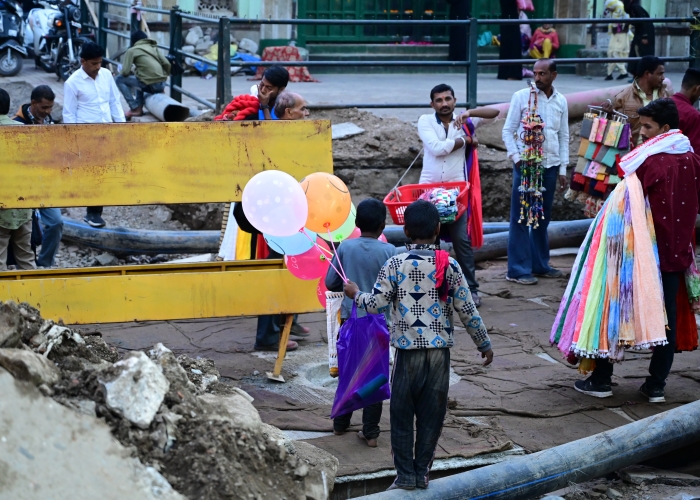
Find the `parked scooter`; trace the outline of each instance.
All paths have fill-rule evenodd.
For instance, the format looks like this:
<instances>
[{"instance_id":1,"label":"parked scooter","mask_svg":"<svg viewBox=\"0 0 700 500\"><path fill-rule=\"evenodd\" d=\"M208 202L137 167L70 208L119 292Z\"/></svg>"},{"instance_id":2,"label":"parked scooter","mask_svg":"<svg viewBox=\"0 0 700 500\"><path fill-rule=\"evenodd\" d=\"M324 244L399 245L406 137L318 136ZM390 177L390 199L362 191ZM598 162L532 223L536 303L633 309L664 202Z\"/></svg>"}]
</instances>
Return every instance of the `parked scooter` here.
<instances>
[{"instance_id":1,"label":"parked scooter","mask_svg":"<svg viewBox=\"0 0 700 500\"><path fill-rule=\"evenodd\" d=\"M65 0L61 2L40 2L48 8L42 9L33 9L28 17L28 23L31 28L33 42L30 46L30 52L34 57L36 66L41 68L48 72L55 72L64 82L75 71L80 67L79 55L82 44L88 42L94 36L82 34L81 15L80 9L73 0Z\"/></svg>"},{"instance_id":2,"label":"parked scooter","mask_svg":"<svg viewBox=\"0 0 700 500\"><path fill-rule=\"evenodd\" d=\"M23 11L21 5L14 0L0 0L0 76L13 76L19 73L22 67L23 62L23 58L27 56L27 51L23 46L23 25L22 21Z\"/></svg>"}]
</instances>

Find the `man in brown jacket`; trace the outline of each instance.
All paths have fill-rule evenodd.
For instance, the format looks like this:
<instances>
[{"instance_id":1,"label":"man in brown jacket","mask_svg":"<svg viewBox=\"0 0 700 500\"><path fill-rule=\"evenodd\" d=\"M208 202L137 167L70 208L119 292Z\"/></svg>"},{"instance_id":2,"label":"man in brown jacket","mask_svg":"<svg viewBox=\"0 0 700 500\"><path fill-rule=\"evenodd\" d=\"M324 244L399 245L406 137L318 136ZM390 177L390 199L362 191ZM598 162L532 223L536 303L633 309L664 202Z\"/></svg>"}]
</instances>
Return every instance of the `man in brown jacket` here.
<instances>
[{"instance_id":1,"label":"man in brown jacket","mask_svg":"<svg viewBox=\"0 0 700 500\"><path fill-rule=\"evenodd\" d=\"M663 63L657 56L643 56L637 67L638 76L631 85L616 95L611 105L609 101L603 104L603 109L608 112L615 110L628 116L632 135L632 146L636 146L642 142L640 135L641 125L637 110L655 100L669 96L668 92L664 83L665 71Z\"/></svg>"}]
</instances>

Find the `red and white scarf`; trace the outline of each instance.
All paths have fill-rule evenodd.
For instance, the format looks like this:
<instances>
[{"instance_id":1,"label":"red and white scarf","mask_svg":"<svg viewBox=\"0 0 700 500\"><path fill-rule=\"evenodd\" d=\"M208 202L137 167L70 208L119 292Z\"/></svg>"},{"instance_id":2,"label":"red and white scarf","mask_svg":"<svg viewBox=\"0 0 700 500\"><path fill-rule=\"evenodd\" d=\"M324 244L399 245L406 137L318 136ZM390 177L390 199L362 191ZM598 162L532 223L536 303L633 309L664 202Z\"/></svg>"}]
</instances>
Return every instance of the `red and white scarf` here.
<instances>
[{"instance_id":1,"label":"red and white scarf","mask_svg":"<svg viewBox=\"0 0 700 500\"><path fill-rule=\"evenodd\" d=\"M648 157L661 153L674 154L682 154L693 150L689 140L679 129L672 129L651 139L646 141L621 158L619 166L624 171L625 177L636 171Z\"/></svg>"}]
</instances>

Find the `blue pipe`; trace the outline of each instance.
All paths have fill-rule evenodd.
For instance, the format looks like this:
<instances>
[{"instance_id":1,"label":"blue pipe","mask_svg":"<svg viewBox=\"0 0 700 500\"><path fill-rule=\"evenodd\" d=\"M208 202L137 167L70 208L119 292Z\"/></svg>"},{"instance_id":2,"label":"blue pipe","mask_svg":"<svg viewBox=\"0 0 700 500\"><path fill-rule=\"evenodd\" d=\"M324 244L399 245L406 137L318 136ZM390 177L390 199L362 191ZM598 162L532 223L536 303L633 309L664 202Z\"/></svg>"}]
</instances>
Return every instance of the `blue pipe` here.
<instances>
[{"instance_id":1,"label":"blue pipe","mask_svg":"<svg viewBox=\"0 0 700 500\"><path fill-rule=\"evenodd\" d=\"M523 500L535 498L574 483L584 482L700 441L700 400L602 433L532 454L511 459L504 462L432 481L427 490L393 490L362 497L369 500Z\"/></svg>"}]
</instances>

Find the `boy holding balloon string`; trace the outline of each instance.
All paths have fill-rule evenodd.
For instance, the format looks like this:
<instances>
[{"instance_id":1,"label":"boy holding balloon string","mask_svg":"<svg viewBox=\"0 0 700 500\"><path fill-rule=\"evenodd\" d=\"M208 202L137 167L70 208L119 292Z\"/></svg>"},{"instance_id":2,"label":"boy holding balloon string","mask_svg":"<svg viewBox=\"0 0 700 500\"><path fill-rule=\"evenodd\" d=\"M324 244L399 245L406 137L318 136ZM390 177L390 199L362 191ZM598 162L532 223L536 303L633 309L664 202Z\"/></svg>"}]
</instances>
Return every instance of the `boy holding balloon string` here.
<instances>
[{"instance_id":1,"label":"boy holding balloon string","mask_svg":"<svg viewBox=\"0 0 700 500\"><path fill-rule=\"evenodd\" d=\"M346 240L339 246L326 275L325 284L329 291L343 291L343 279L336 271L339 263L348 278L363 287L371 288L385 262L396 254L396 247L379 240L385 227L386 209L383 203L373 198L362 201L356 208L355 225L361 232L360 237ZM376 447L380 429L379 424L382 411L382 401L363 408L363 429L357 434L360 439L364 439L369 447ZM341 436L350 426L352 412L334 418L334 433ZM346 297L342 302L340 314L341 324L349 318L352 311L352 300Z\"/></svg>"},{"instance_id":2,"label":"boy holding balloon string","mask_svg":"<svg viewBox=\"0 0 700 500\"><path fill-rule=\"evenodd\" d=\"M430 469L446 413L450 366L450 349L454 344L454 329L453 316L455 311L480 352L486 366L492 362L493 354L489 337L472 299L467 282L457 262L434 244L440 230L440 220L437 208L429 202L419 200L408 206L404 214L404 232L412 241L405 252L389 259L382 268L371 292L364 294L352 280L344 285L345 295L353 300L358 308L376 314L391 309L393 320L391 327L391 345L397 349L392 374L392 390L390 403L391 447L397 478L389 489L427 489ZM414 450L414 418L416 432Z\"/></svg>"}]
</instances>

